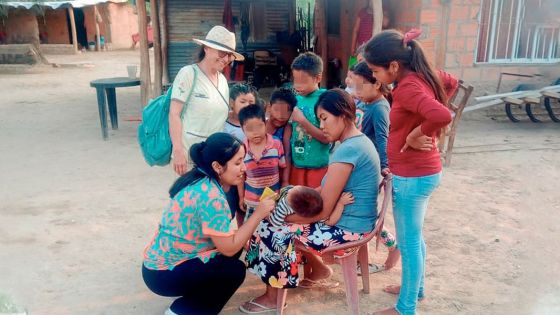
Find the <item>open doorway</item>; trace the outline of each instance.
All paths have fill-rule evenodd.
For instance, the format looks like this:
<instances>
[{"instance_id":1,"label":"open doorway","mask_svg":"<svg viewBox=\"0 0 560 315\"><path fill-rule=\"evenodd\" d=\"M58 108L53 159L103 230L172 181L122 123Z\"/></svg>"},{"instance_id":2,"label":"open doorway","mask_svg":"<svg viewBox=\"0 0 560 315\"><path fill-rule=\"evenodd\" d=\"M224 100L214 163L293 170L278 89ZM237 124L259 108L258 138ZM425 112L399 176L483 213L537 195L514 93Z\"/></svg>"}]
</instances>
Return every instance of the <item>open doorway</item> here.
<instances>
[{"instance_id":1,"label":"open doorway","mask_svg":"<svg viewBox=\"0 0 560 315\"><path fill-rule=\"evenodd\" d=\"M83 48L87 48L88 44L87 33L85 25L85 18L83 9L79 8L73 8L76 28L77 38L79 49ZM72 33L69 14L67 12L67 21L69 38L69 42L73 44L72 41Z\"/></svg>"}]
</instances>

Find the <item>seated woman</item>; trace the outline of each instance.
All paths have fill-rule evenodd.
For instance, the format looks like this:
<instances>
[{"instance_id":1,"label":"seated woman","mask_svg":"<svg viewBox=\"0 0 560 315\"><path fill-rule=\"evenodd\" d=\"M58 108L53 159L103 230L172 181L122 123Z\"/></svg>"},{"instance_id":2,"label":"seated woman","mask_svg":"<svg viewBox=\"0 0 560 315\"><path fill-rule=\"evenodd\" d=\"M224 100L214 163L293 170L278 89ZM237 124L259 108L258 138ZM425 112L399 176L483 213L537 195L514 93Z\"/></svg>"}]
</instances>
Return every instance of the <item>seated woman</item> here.
<instances>
[{"instance_id":1,"label":"seated woman","mask_svg":"<svg viewBox=\"0 0 560 315\"><path fill-rule=\"evenodd\" d=\"M318 253L330 246L341 244L363 238L366 233L372 231L377 218L377 196L380 177L380 164L378 155L372 142L356 128L354 123L356 108L351 96L340 89L333 89L321 95L314 109L320 122L320 127L330 142L340 141L340 145L330 156L328 170L320 188L323 201L323 210L318 214L309 218L293 214L285 218L290 222L303 222L308 224L285 224L279 227L275 227L265 220L261 222L251 242L246 258L250 271L258 275L266 285L266 293L243 304L239 309L246 313L275 309L278 289L296 287L300 284L306 287L323 287L333 285L327 281L333 271L321 261L321 257L311 254L306 254L305 279L299 282L297 260L293 245L296 239L310 249ZM333 227L320 221L330 217L343 192L350 192L354 198L354 203L345 205L340 218Z\"/></svg>"},{"instance_id":2,"label":"seated woman","mask_svg":"<svg viewBox=\"0 0 560 315\"><path fill-rule=\"evenodd\" d=\"M245 150L239 140L226 133L215 133L205 141L191 146L189 153L195 167L190 171L178 178L169 191L171 200L164 212L155 236L145 250L142 274L147 287L158 295L174 297L179 296L171 305L165 314L218 314L245 279L245 264L238 259L240 251L249 239L262 219L268 216L275 204L271 198L262 201L256 209L253 215L239 230L235 231L232 226L232 215L226 200L225 191L242 182L245 169L243 161Z\"/></svg>"}]
</instances>

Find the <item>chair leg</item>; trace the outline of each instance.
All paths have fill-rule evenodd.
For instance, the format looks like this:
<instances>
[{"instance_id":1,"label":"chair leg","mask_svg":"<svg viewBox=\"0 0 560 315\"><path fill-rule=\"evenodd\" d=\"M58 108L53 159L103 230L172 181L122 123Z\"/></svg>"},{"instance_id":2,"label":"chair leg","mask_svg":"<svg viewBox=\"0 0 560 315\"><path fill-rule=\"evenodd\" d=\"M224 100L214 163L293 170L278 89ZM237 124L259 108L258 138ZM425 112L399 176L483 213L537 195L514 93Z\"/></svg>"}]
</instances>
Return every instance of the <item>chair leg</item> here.
<instances>
[{"instance_id":1,"label":"chair leg","mask_svg":"<svg viewBox=\"0 0 560 315\"><path fill-rule=\"evenodd\" d=\"M347 303L352 315L359 315L359 301L357 285L357 253L352 254L339 260L342 267L346 291ZM362 269L362 273L368 273L369 269L367 266L365 269Z\"/></svg>"},{"instance_id":2,"label":"chair leg","mask_svg":"<svg viewBox=\"0 0 560 315\"><path fill-rule=\"evenodd\" d=\"M363 290L365 294L369 294L370 292L370 284L369 280L370 276L369 271L369 257L368 244L364 244L366 245L361 246L358 252L358 256L360 267L362 271L362 276Z\"/></svg>"},{"instance_id":3,"label":"chair leg","mask_svg":"<svg viewBox=\"0 0 560 315\"><path fill-rule=\"evenodd\" d=\"M284 313L284 307L287 295L287 289L278 289L277 300L276 311L276 315L283 315Z\"/></svg>"}]
</instances>

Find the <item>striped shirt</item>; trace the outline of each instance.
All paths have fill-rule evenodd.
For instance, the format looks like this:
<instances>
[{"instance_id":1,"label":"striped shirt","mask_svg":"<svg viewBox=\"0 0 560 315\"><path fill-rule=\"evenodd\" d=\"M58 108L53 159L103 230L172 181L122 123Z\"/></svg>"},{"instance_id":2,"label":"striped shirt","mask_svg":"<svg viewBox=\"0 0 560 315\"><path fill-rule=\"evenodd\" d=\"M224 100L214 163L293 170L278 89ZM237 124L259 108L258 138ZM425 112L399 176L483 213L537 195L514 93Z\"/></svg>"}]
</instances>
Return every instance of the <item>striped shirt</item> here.
<instances>
[{"instance_id":1,"label":"striped shirt","mask_svg":"<svg viewBox=\"0 0 560 315\"><path fill-rule=\"evenodd\" d=\"M279 140L274 138L269 134L267 134L266 145L259 160L256 159L247 140L245 140L245 145L247 149L247 153L245 156L244 161L246 168L246 175L244 200L248 207L256 207L265 188L268 187L277 193L281 187L280 178L280 170L286 167L283 145Z\"/></svg>"},{"instance_id":2,"label":"striped shirt","mask_svg":"<svg viewBox=\"0 0 560 315\"><path fill-rule=\"evenodd\" d=\"M276 207L270 215L269 218L269 222L274 226L281 226L285 221L286 216L296 213L289 205L287 199L288 191L295 186L290 185L285 187L280 190Z\"/></svg>"}]
</instances>

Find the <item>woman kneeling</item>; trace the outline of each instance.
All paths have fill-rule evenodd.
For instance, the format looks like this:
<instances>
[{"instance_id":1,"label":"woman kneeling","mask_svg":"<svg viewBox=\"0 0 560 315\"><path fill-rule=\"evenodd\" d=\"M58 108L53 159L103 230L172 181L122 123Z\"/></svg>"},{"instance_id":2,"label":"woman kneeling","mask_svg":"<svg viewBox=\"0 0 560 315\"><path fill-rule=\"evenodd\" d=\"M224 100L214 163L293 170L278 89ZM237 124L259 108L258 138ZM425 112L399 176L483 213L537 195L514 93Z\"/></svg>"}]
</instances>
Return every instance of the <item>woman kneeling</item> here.
<instances>
[{"instance_id":1,"label":"woman kneeling","mask_svg":"<svg viewBox=\"0 0 560 315\"><path fill-rule=\"evenodd\" d=\"M238 259L240 251L255 230L259 222L269 214L275 203L270 199L266 199L258 206L253 215L239 230L235 231L232 226L232 215L226 200L225 191L242 182L245 169L243 161L245 149L237 139L226 133L217 133L210 136L206 141L193 145L190 149L190 156L195 165L193 169L180 177L173 185L170 190L171 201L164 211L157 232L145 251L142 272L145 283L154 293L164 296L180 296L171 305L166 314L218 314L245 279L245 264Z\"/></svg>"}]
</instances>

